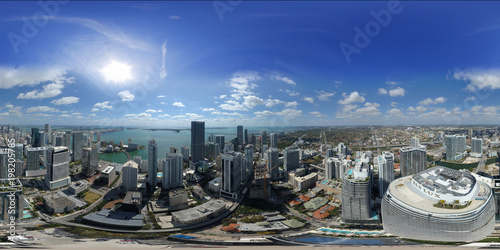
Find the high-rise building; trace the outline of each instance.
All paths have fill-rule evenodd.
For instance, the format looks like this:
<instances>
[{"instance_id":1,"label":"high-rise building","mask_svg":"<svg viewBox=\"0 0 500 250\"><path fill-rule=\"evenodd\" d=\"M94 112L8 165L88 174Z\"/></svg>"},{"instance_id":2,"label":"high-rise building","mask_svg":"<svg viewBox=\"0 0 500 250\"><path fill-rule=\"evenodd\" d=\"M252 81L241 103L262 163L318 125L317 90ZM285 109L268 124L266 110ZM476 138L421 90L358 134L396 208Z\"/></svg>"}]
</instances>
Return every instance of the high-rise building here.
<instances>
[{"instance_id":1,"label":"high-rise building","mask_svg":"<svg viewBox=\"0 0 500 250\"><path fill-rule=\"evenodd\" d=\"M420 146L420 142L419 138L413 137L415 138L411 138L411 142L410 146L414 148L419 148Z\"/></svg>"},{"instance_id":2,"label":"high-rise building","mask_svg":"<svg viewBox=\"0 0 500 250\"><path fill-rule=\"evenodd\" d=\"M234 152L230 152L223 155L222 158L222 165L221 170L222 174L222 178L221 195L230 198L237 199L238 195L240 191L241 183L241 162L242 154Z\"/></svg>"},{"instance_id":3,"label":"high-rise building","mask_svg":"<svg viewBox=\"0 0 500 250\"><path fill-rule=\"evenodd\" d=\"M250 144L249 141L248 133L248 129L244 129L244 140L246 144Z\"/></svg>"},{"instance_id":4,"label":"high-rise building","mask_svg":"<svg viewBox=\"0 0 500 250\"><path fill-rule=\"evenodd\" d=\"M47 175L45 179L47 186L51 189L59 188L70 184L71 179L69 176L69 168L70 156L68 148L62 146L60 147L52 147L48 149L47 164Z\"/></svg>"},{"instance_id":5,"label":"high-rise building","mask_svg":"<svg viewBox=\"0 0 500 250\"><path fill-rule=\"evenodd\" d=\"M39 134L39 147L44 147L48 144L46 143L47 141L46 135L44 131L40 131Z\"/></svg>"},{"instance_id":6,"label":"high-rise building","mask_svg":"<svg viewBox=\"0 0 500 250\"><path fill-rule=\"evenodd\" d=\"M250 134L249 139L250 144L254 145L255 147L256 145L256 138L254 134Z\"/></svg>"},{"instance_id":7,"label":"high-rise building","mask_svg":"<svg viewBox=\"0 0 500 250\"><path fill-rule=\"evenodd\" d=\"M74 132L73 135L73 161L78 161L82 159L82 154L83 144L84 139L83 138L83 132Z\"/></svg>"},{"instance_id":8,"label":"high-rise building","mask_svg":"<svg viewBox=\"0 0 500 250\"><path fill-rule=\"evenodd\" d=\"M40 146L39 135L39 129L37 128L32 128L32 132L31 137L32 147L38 147Z\"/></svg>"},{"instance_id":9,"label":"high-rise building","mask_svg":"<svg viewBox=\"0 0 500 250\"><path fill-rule=\"evenodd\" d=\"M333 148L328 148L326 152L326 156L327 158L334 157L334 152Z\"/></svg>"},{"instance_id":10,"label":"high-rise building","mask_svg":"<svg viewBox=\"0 0 500 250\"><path fill-rule=\"evenodd\" d=\"M215 138L215 143L219 145L220 150L222 153L225 145L225 139L224 135L216 135Z\"/></svg>"},{"instance_id":11,"label":"high-rise building","mask_svg":"<svg viewBox=\"0 0 500 250\"><path fill-rule=\"evenodd\" d=\"M267 131L266 133L266 131L262 131L262 135L261 142L263 145L267 145L268 141Z\"/></svg>"},{"instance_id":12,"label":"high-rise building","mask_svg":"<svg viewBox=\"0 0 500 250\"><path fill-rule=\"evenodd\" d=\"M471 155L477 157L481 157L482 153L482 149L483 139L473 138L471 140Z\"/></svg>"},{"instance_id":13,"label":"high-rise building","mask_svg":"<svg viewBox=\"0 0 500 250\"><path fill-rule=\"evenodd\" d=\"M158 160L158 147L156 141L152 139L148 141L148 181L149 187L148 192L152 193L156 188L157 184L157 179L158 163L157 158Z\"/></svg>"},{"instance_id":14,"label":"high-rise building","mask_svg":"<svg viewBox=\"0 0 500 250\"><path fill-rule=\"evenodd\" d=\"M21 160L22 162L23 158L23 144L17 143L16 143L14 148L15 158L17 160Z\"/></svg>"},{"instance_id":15,"label":"high-rise building","mask_svg":"<svg viewBox=\"0 0 500 250\"><path fill-rule=\"evenodd\" d=\"M177 148L173 147L170 147L170 154L174 154L179 153Z\"/></svg>"},{"instance_id":16,"label":"high-rise building","mask_svg":"<svg viewBox=\"0 0 500 250\"><path fill-rule=\"evenodd\" d=\"M9 178L11 179L4 179L0 180L0 220L6 224L11 221L10 218L13 217L17 219L22 218L23 214L23 206L24 202L21 182L17 178L15 179Z\"/></svg>"},{"instance_id":17,"label":"high-rise building","mask_svg":"<svg viewBox=\"0 0 500 250\"><path fill-rule=\"evenodd\" d=\"M342 155L347 155L347 149L345 145L343 144L345 143L340 143L339 142L337 151L339 156Z\"/></svg>"},{"instance_id":18,"label":"high-rise building","mask_svg":"<svg viewBox=\"0 0 500 250\"><path fill-rule=\"evenodd\" d=\"M191 162L195 163L203 160L204 153L205 137L205 122L197 121L192 121L191 124Z\"/></svg>"},{"instance_id":19,"label":"high-rise building","mask_svg":"<svg viewBox=\"0 0 500 250\"><path fill-rule=\"evenodd\" d=\"M99 133L97 133L97 137L96 141L99 142L101 142L101 134Z\"/></svg>"},{"instance_id":20,"label":"high-rise building","mask_svg":"<svg viewBox=\"0 0 500 250\"><path fill-rule=\"evenodd\" d=\"M445 139L446 141L446 160L449 161L455 161L460 159L464 156L463 153L465 151L466 147L466 137L462 135L447 135Z\"/></svg>"},{"instance_id":21,"label":"high-rise building","mask_svg":"<svg viewBox=\"0 0 500 250\"><path fill-rule=\"evenodd\" d=\"M468 130L468 136L469 138L473 138L474 132L473 134L473 129L471 128L469 129Z\"/></svg>"},{"instance_id":22,"label":"high-rise building","mask_svg":"<svg viewBox=\"0 0 500 250\"><path fill-rule=\"evenodd\" d=\"M379 181L379 196L382 197L385 193L386 192L389 185L394 179L394 154L387 152L383 152L383 154L382 155L378 157L378 161Z\"/></svg>"},{"instance_id":23,"label":"high-rise building","mask_svg":"<svg viewBox=\"0 0 500 250\"><path fill-rule=\"evenodd\" d=\"M50 124L45 124L45 133L48 139L48 143L51 144L52 142L52 132Z\"/></svg>"},{"instance_id":24,"label":"high-rise building","mask_svg":"<svg viewBox=\"0 0 500 250\"><path fill-rule=\"evenodd\" d=\"M272 147L268 149L267 156L267 170L271 172L269 172L272 180L277 179L279 176L279 153L277 148L273 147Z\"/></svg>"},{"instance_id":25,"label":"high-rise building","mask_svg":"<svg viewBox=\"0 0 500 250\"><path fill-rule=\"evenodd\" d=\"M422 146L417 148L407 147L400 149L400 169L401 177L412 175L424 171L427 167L426 146Z\"/></svg>"},{"instance_id":26,"label":"high-rise building","mask_svg":"<svg viewBox=\"0 0 500 250\"><path fill-rule=\"evenodd\" d=\"M299 168L299 151L297 147L296 146L293 146L285 148L284 153L284 166L285 172L288 172L293 170Z\"/></svg>"},{"instance_id":27,"label":"high-rise building","mask_svg":"<svg viewBox=\"0 0 500 250\"><path fill-rule=\"evenodd\" d=\"M8 158L9 160L8 153L8 149L5 149L1 148L0 151L0 179L7 179L8 177L8 170L9 166L8 165L9 163Z\"/></svg>"},{"instance_id":28,"label":"high-rise building","mask_svg":"<svg viewBox=\"0 0 500 250\"><path fill-rule=\"evenodd\" d=\"M249 175L253 174L253 145L250 145L250 144L245 147L245 158L246 162L247 172Z\"/></svg>"},{"instance_id":29,"label":"high-rise building","mask_svg":"<svg viewBox=\"0 0 500 250\"><path fill-rule=\"evenodd\" d=\"M371 209L371 172L368 164L359 162L352 168L347 171L343 181L342 192L342 215L341 217L344 222L351 223L363 223L372 219L373 215Z\"/></svg>"},{"instance_id":30,"label":"high-rise building","mask_svg":"<svg viewBox=\"0 0 500 250\"><path fill-rule=\"evenodd\" d=\"M89 147L83 148L82 153L82 172L85 176L89 177L96 172L99 166L98 165L99 160L98 158L98 154L99 148L95 145L91 146L93 147Z\"/></svg>"},{"instance_id":31,"label":"high-rise building","mask_svg":"<svg viewBox=\"0 0 500 250\"><path fill-rule=\"evenodd\" d=\"M330 157L326 159L325 164L325 177L327 180L331 180L336 178L335 173L335 166L336 162L335 158Z\"/></svg>"},{"instance_id":32,"label":"high-rise building","mask_svg":"<svg viewBox=\"0 0 500 250\"><path fill-rule=\"evenodd\" d=\"M66 131L64 135L64 146L68 148L69 150L71 147L71 133L70 131Z\"/></svg>"},{"instance_id":33,"label":"high-rise building","mask_svg":"<svg viewBox=\"0 0 500 250\"><path fill-rule=\"evenodd\" d=\"M495 204L494 193L488 185L469 172L456 170L438 166L426 170L417 174L400 178L392 182L382 200L381 212L384 231L399 237L420 240L443 241L453 242L476 241L486 238L494 232L495 226ZM346 201L342 200L343 212Z\"/></svg>"},{"instance_id":34,"label":"high-rise building","mask_svg":"<svg viewBox=\"0 0 500 250\"><path fill-rule=\"evenodd\" d=\"M183 146L180 148L180 152L183 156L183 158L185 162L189 162L189 148L185 146Z\"/></svg>"},{"instance_id":35,"label":"high-rise building","mask_svg":"<svg viewBox=\"0 0 500 250\"><path fill-rule=\"evenodd\" d=\"M244 140L243 127L242 125L238 125L237 128L237 134L238 142L241 146L242 145L246 142Z\"/></svg>"},{"instance_id":36,"label":"high-rise building","mask_svg":"<svg viewBox=\"0 0 500 250\"><path fill-rule=\"evenodd\" d=\"M135 161L131 161L133 160L125 162L122 169L122 173L121 188L122 188L127 191L133 190L137 188L138 180L138 165Z\"/></svg>"},{"instance_id":37,"label":"high-rise building","mask_svg":"<svg viewBox=\"0 0 500 250\"><path fill-rule=\"evenodd\" d=\"M46 166L45 162L49 159L47 159L48 148L46 147L36 147L34 148L27 148L26 167L25 169L31 171L39 170L41 165ZM44 162L41 163L40 158L41 156Z\"/></svg>"},{"instance_id":38,"label":"high-rise building","mask_svg":"<svg viewBox=\"0 0 500 250\"><path fill-rule=\"evenodd\" d=\"M163 168L163 188L169 190L178 188L183 187L183 158L181 154L174 153L176 154L168 154L166 158L162 160Z\"/></svg>"},{"instance_id":39,"label":"high-rise building","mask_svg":"<svg viewBox=\"0 0 500 250\"><path fill-rule=\"evenodd\" d=\"M269 146L273 147L277 147L278 145L278 134L276 133L271 133L270 136L270 143L271 145Z\"/></svg>"}]
</instances>

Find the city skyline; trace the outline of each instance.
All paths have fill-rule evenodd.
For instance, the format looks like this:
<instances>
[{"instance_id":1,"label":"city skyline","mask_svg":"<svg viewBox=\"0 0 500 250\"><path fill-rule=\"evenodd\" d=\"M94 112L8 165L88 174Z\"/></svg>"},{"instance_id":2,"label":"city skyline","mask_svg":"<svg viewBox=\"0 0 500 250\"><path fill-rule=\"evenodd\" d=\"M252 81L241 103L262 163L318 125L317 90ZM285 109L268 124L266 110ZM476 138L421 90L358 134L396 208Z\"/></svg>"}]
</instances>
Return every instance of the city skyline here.
<instances>
[{"instance_id":1,"label":"city skyline","mask_svg":"<svg viewBox=\"0 0 500 250\"><path fill-rule=\"evenodd\" d=\"M188 127L191 120L205 121L207 126L314 126L444 124L495 124L500 122L498 103L493 96L500 86L500 68L494 53L500 38L498 34L497 2L470 3L466 2L240 2L230 6L224 2L76 2L51 5L35 2L17 2L3 3L0 31L4 36L0 43L4 49L0 64L0 118L4 124L32 124Z\"/></svg>"}]
</instances>

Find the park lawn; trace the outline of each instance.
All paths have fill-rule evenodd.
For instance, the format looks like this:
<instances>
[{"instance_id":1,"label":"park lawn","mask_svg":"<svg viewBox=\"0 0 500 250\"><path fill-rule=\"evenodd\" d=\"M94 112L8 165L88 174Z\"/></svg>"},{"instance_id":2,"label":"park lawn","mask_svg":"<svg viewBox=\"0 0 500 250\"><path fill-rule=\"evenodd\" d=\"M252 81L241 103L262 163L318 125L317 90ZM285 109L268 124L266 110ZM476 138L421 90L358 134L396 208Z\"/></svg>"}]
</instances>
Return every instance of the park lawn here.
<instances>
[{"instance_id":1,"label":"park lawn","mask_svg":"<svg viewBox=\"0 0 500 250\"><path fill-rule=\"evenodd\" d=\"M96 201L101 197L101 195L94 193L90 191L85 194L84 200L90 204L92 204Z\"/></svg>"}]
</instances>

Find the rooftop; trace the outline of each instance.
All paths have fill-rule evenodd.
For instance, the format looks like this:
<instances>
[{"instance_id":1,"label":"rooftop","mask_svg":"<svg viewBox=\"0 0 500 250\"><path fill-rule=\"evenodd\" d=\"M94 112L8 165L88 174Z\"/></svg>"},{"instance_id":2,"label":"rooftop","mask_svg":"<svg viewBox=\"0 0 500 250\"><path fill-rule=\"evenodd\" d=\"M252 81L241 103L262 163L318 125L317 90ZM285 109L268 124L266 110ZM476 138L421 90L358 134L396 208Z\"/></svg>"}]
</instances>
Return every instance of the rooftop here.
<instances>
[{"instance_id":1,"label":"rooftop","mask_svg":"<svg viewBox=\"0 0 500 250\"><path fill-rule=\"evenodd\" d=\"M180 221L185 223L207 217L210 215L214 214L221 209L226 207L226 203L221 200L211 200L199 206L179 211L173 212L172 211L172 215L178 219Z\"/></svg>"},{"instance_id":2,"label":"rooftop","mask_svg":"<svg viewBox=\"0 0 500 250\"><path fill-rule=\"evenodd\" d=\"M114 167L113 166L109 166L104 169L102 173L107 174L109 174L113 171Z\"/></svg>"}]
</instances>

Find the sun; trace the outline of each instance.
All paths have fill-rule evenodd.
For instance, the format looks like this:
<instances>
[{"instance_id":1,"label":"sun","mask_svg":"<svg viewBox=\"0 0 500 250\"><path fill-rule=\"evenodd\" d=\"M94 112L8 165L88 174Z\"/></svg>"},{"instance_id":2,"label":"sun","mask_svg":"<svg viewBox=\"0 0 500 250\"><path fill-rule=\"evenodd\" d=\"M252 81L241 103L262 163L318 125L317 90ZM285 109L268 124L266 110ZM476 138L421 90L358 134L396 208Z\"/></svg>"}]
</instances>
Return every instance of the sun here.
<instances>
[{"instance_id":1,"label":"sun","mask_svg":"<svg viewBox=\"0 0 500 250\"><path fill-rule=\"evenodd\" d=\"M124 82L132 78L131 73L131 66L127 65L127 64L114 61L111 62L111 63L104 67L101 71L104 77L107 82Z\"/></svg>"}]
</instances>

